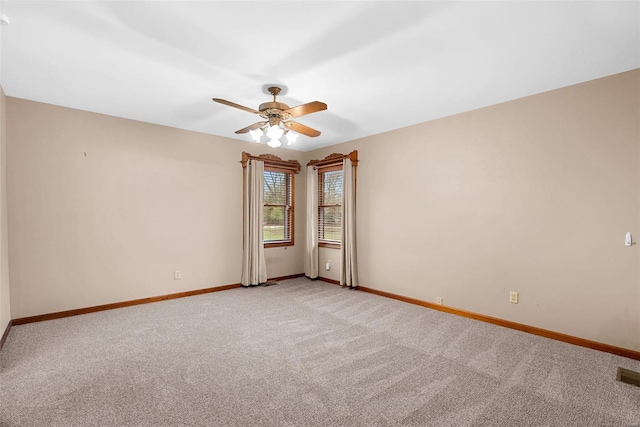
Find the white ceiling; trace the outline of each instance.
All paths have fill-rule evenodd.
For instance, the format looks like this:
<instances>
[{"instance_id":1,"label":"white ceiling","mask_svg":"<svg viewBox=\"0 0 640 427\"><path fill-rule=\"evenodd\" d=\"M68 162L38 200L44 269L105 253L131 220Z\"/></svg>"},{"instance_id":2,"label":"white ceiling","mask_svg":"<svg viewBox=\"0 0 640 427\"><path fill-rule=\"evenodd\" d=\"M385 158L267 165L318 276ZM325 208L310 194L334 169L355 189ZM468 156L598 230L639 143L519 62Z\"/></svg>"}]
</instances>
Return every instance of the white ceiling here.
<instances>
[{"instance_id":1,"label":"white ceiling","mask_svg":"<svg viewBox=\"0 0 640 427\"><path fill-rule=\"evenodd\" d=\"M238 136L233 132L259 120L255 115L212 102L214 96L254 108L269 99L264 86L278 82L288 89L279 100L293 106L316 100L327 102L329 110L295 119L323 132L318 138L300 137L293 148L306 151L637 68L640 68L640 2L289 2L83 1L1 1L0 10L11 22L1 30L2 58L1 80L6 95L222 136L248 140L248 135Z\"/></svg>"}]
</instances>

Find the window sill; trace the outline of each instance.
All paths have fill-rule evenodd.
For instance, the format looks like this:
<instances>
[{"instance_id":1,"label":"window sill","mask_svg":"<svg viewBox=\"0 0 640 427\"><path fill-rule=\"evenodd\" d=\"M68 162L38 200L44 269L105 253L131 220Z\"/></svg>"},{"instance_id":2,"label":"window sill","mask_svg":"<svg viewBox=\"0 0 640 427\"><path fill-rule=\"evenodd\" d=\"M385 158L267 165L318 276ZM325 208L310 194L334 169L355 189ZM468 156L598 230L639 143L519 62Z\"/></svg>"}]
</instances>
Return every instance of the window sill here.
<instances>
[{"instance_id":1,"label":"window sill","mask_svg":"<svg viewBox=\"0 0 640 427\"><path fill-rule=\"evenodd\" d=\"M290 241L285 241L287 242L276 242L264 243L264 248L282 247L289 246L294 246L294 243Z\"/></svg>"},{"instance_id":2,"label":"window sill","mask_svg":"<svg viewBox=\"0 0 640 427\"><path fill-rule=\"evenodd\" d=\"M342 244L338 243L322 242L322 241L318 243L319 248L320 247L323 247L335 249L340 249Z\"/></svg>"}]
</instances>

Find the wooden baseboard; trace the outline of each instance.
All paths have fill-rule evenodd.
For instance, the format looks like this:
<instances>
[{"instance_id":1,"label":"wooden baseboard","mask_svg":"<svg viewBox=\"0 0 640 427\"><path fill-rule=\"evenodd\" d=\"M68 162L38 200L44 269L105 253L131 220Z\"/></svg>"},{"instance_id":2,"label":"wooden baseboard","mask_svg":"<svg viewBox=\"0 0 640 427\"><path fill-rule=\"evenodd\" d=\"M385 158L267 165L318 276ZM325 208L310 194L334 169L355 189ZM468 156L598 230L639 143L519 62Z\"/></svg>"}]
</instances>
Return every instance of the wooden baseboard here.
<instances>
[{"instance_id":1,"label":"wooden baseboard","mask_svg":"<svg viewBox=\"0 0 640 427\"><path fill-rule=\"evenodd\" d=\"M336 285L340 285L340 282L336 280L326 278L322 277L319 276L317 279L318 280L329 283Z\"/></svg>"},{"instance_id":2,"label":"wooden baseboard","mask_svg":"<svg viewBox=\"0 0 640 427\"><path fill-rule=\"evenodd\" d=\"M593 341L502 319L435 304L413 298L365 287L359 285L358 289L362 291L456 315L473 319L521 331L548 338L621 356L633 359L640 360L640 352ZM0 350L4 344L12 326L61 318L131 306L156 302L237 288L241 287L240 283L146 298L84 308L14 319L9 322L0 340ZM304 273L275 277L268 280L275 281L304 277ZM336 285L340 285L339 281L318 276L318 280Z\"/></svg>"},{"instance_id":3,"label":"wooden baseboard","mask_svg":"<svg viewBox=\"0 0 640 427\"><path fill-rule=\"evenodd\" d=\"M378 295L452 314L477 320L509 328L560 341L605 352L637 360L640 360L640 352L593 341L552 331L510 321L440 305L375 289L359 286L358 289L362 291ZM336 282L329 279L320 279L330 283Z\"/></svg>"},{"instance_id":4,"label":"wooden baseboard","mask_svg":"<svg viewBox=\"0 0 640 427\"><path fill-rule=\"evenodd\" d=\"M176 293L121 302L101 305L83 308L64 311L13 319L11 324L18 325L56 319L73 316L108 310L136 305L152 303L167 300L192 296L208 293L221 291L240 287L241 286L238 282L237 284L226 285L190 291Z\"/></svg>"},{"instance_id":5,"label":"wooden baseboard","mask_svg":"<svg viewBox=\"0 0 640 427\"><path fill-rule=\"evenodd\" d=\"M241 287L240 283L234 284L182 292L127 301L102 305L70 310L20 318L11 320L13 325L18 325L56 319L90 313L137 305L157 302L167 300L186 297L215 292ZM305 273L269 278L270 281L277 281L303 277Z\"/></svg>"},{"instance_id":6,"label":"wooden baseboard","mask_svg":"<svg viewBox=\"0 0 640 427\"><path fill-rule=\"evenodd\" d=\"M279 281L297 278L304 277L305 275L304 273L300 273L298 274L290 275L271 278L267 279L270 281Z\"/></svg>"},{"instance_id":7,"label":"wooden baseboard","mask_svg":"<svg viewBox=\"0 0 640 427\"><path fill-rule=\"evenodd\" d=\"M12 322L11 319L8 323L6 328L1 338L0 339L0 350L1 350L4 344L7 339L12 326Z\"/></svg>"}]
</instances>

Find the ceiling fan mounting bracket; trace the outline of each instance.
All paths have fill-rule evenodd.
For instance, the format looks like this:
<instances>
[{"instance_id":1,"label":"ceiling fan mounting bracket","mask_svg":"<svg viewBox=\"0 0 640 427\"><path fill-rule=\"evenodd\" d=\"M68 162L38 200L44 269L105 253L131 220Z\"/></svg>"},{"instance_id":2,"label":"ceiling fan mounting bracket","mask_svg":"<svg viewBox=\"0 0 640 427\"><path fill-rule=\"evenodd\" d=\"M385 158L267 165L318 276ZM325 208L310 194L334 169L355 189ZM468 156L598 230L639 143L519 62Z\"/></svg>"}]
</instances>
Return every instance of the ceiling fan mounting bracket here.
<instances>
[{"instance_id":1,"label":"ceiling fan mounting bracket","mask_svg":"<svg viewBox=\"0 0 640 427\"><path fill-rule=\"evenodd\" d=\"M268 88L269 93L274 96L274 103L275 101L275 97L280 93L282 89L281 88L276 86L273 86Z\"/></svg>"}]
</instances>

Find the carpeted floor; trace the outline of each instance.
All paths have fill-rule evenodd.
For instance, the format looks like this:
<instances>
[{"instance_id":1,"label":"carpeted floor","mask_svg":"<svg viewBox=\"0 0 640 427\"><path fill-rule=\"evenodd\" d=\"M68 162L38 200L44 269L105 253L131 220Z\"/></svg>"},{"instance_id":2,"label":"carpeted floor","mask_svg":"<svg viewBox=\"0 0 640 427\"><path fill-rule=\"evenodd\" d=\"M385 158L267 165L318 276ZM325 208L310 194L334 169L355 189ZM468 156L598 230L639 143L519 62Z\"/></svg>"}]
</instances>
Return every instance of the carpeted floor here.
<instances>
[{"instance_id":1,"label":"carpeted floor","mask_svg":"<svg viewBox=\"0 0 640 427\"><path fill-rule=\"evenodd\" d=\"M497 426L640 426L640 388L614 381L618 365L640 372L640 362L563 343L328 284L301 279L285 281L276 286L239 289L14 327L0 355L0 426Z\"/></svg>"}]
</instances>

